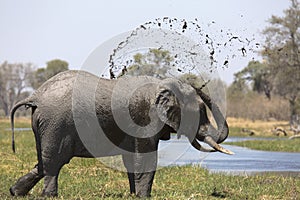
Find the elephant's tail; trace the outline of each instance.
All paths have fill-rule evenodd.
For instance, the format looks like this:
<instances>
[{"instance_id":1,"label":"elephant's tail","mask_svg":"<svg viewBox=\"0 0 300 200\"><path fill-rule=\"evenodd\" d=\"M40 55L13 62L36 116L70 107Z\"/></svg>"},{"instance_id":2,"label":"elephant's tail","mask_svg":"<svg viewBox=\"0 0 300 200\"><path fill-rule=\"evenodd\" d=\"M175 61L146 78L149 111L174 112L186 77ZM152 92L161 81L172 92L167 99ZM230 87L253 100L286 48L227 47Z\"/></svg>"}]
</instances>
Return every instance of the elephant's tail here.
<instances>
[{"instance_id":1,"label":"elephant's tail","mask_svg":"<svg viewBox=\"0 0 300 200\"><path fill-rule=\"evenodd\" d=\"M22 106L25 106L26 108L27 109L31 107L36 107L35 103L28 98L27 98L23 100L22 100L15 104L11 110L10 119L11 117L11 121L12 137L12 149L15 154L15 147L14 130L14 115L17 109Z\"/></svg>"}]
</instances>

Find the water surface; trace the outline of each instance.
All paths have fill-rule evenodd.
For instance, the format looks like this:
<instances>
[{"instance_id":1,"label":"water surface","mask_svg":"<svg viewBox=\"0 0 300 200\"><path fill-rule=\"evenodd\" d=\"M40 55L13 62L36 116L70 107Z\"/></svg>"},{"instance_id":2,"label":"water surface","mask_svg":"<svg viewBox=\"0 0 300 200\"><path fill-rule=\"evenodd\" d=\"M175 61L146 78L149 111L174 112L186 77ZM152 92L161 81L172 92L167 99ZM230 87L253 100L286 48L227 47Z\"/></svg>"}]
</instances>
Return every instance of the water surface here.
<instances>
[{"instance_id":1,"label":"water surface","mask_svg":"<svg viewBox=\"0 0 300 200\"><path fill-rule=\"evenodd\" d=\"M274 172L287 175L300 176L300 153L277 152L261 151L253 150L246 148L229 145L221 145L236 153L233 155L227 155L220 153L210 153L200 152L196 150L191 146L186 138L183 137L178 140L174 137L172 140L160 142L159 150L159 165L162 166L195 164L207 169L211 172L219 172L237 175L246 174L248 175L256 173ZM228 138L228 141L239 141L252 139L254 138Z\"/></svg>"}]
</instances>

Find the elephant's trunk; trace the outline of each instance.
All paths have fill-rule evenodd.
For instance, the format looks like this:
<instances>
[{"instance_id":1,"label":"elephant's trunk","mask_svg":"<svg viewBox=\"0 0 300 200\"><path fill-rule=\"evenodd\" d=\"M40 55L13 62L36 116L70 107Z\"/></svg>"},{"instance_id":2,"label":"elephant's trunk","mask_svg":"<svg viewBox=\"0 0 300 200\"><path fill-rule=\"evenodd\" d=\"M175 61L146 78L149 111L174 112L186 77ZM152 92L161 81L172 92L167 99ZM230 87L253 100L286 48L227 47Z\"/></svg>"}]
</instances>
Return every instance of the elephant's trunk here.
<instances>
[{"instance_id":1,"label":"elephant's trunk","mask_svg":"<svg viewBox=\"0 0 300 200\"><path fill-rule=\"evenodd\" d=\"M198 134L197 133L196 138L189 138L191 143L193 147L200 151L209 152L213 152L218 151L223 153L233 155L231 154L235 154L229 150L226 149L219 145L219 143L223 142L228 136L229 130L228 125L225 119L218 106L212 101L210 97L203 92L202 93L201 89L194 88L203 101L208 107L211 111L215 120L217 125L217 129L209 123L209 122L205 108L200 108L200 110L203 109L202 112L202 117L206 118L208 122L207 124L203 126L205 130L200 130L198 131L205 132L205 134ZM197 139L201 141L203 141L213 148L213 150L210 150L203 147L198 143Z\"/></svg>"},{"instance_id":2,"label":"elephant's trunk","mask_svg":"<svg viewBox=\"0 0 300 200\"><path fill-rule=\"evenodd\" d=\"M212 126L209 127L209 134L214 141L218 144L223 142L228 136L229 130L227 122L224 117L219 108L211 99L211 98L200 89L194 87L194 90L195 88L197 94L200 96L203 101L208 107L210 109L215 120L217 125L217 130Z\"/></svg>"}]
</instances>

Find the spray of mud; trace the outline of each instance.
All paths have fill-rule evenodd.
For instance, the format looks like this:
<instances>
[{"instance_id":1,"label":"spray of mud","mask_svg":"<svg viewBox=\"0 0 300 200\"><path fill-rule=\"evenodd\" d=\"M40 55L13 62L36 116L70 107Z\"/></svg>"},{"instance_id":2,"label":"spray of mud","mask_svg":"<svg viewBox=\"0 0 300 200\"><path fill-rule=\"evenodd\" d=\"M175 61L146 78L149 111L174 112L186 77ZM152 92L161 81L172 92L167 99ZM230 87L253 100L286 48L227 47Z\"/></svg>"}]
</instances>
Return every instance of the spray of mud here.
<instances>
[{"instance_id":1,"label":"spray of mud","mask_svg":"<svg viewBox=\"0 0 300 200\"><path fill-rule=\"evenodd\" d=\"M254 35L250 38L244 37L225 28L220 28L214 20L208 24L200 24L197 18L192 21L182 19L163 17L147 22L141 25L131 32L132 33L117 46L109 57L109 65L106 71L102 76L107 75L109 71L112 78L116 77L121 73L125 66L129 66L134 64L133 55L137 53L144 53L150 49L155 48L169 51L171 55L174 59L170 64L172 68L167 74L172 77L182 74L191 73L199 74L204 73L214 77L218 68L226 69L231 66L232 60L251 56L259 46L255 39Z\"/></svg>"}]
</instances>

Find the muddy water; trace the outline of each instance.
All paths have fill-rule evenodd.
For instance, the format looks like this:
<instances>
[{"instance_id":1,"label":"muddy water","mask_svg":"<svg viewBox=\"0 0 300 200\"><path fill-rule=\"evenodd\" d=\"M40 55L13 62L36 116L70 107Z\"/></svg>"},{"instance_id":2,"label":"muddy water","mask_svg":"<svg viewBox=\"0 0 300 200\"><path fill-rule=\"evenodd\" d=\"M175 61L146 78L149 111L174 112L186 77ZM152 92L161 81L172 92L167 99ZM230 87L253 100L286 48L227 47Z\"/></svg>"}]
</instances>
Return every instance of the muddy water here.
<instances>
[{"instance_id":1,"label":"muddy water","mask_svg":"<svg viewBox=\"0 0 300 200\"><path fill-rule=\"evenodd\" d=\"M257 173L273 172L283 174L285 175L300 176L300 153L274 152L258 151L240 147L228 145L222 145L236 153L233 155L226 155L219 153L207 153L199 152L192 147L188 142L186 138L182 138L178 140L176 138L172 140L160 142L159 161L160 166L180 165L195 164L207 169L211 172L219 172L237 175L249 175ZM228 138L228 141L236 141L245 140L245 138Z\"/></svg>"}]
</instances>

